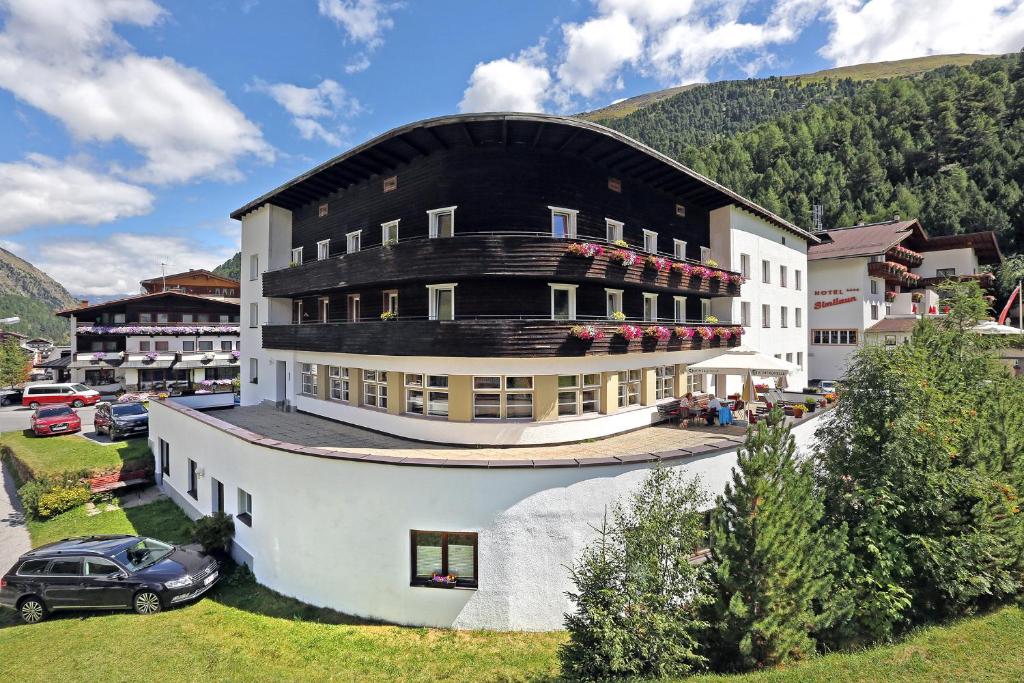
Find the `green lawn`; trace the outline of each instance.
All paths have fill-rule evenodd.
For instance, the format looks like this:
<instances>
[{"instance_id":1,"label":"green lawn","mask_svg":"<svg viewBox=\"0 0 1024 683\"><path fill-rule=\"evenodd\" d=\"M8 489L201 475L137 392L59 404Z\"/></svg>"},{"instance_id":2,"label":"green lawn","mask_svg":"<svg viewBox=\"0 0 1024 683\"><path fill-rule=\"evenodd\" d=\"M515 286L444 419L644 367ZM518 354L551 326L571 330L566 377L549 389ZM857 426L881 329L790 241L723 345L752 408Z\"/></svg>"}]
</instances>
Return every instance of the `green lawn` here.
<instances>
[{"instance_id":1,"label":"green lawn","mask_svg":"<svg viewBox=\"0 0 1024 683\"><path fill-rule=\"evenodd\" d=\"M92 676L108 681L175 680L189 681L252 680L550 681L558 677L557 648L565 636L559 633L464 632L367 624L332 611L310 607L256 585L247 572L235 570L203 601L147 618L127 613L65 614L33 626L19 625L11 611L0 612L0 680L49 681ZM831 655L782 669L739 677L710 676L691 679L700 683L753 681L999 681L1024 679L1024 610L1010 606L987 616L921 631L903 643L850 655ZM189 536L190 523L176 506L165 500L145 506L87 517L81 508L29 527L35 545L70 534L134 532L180 542Z\"/></svg>"},{"instance_id":2,"label":"green lawn","mask_svg":"<svg viewBox=\"0 0 1024 683\"><path fill-rule=\"evenodd\" d=\"M135 461L150 462L152 458L146 439L141 438L119 441L112 445L102 445L73 434L50 437L36 437L26 430L0 433L0 446L9 446L15 453L18 459L37 476L65 472L79 473L88 471L116 469L129 462Z\"/></svg>"}]
</instances>

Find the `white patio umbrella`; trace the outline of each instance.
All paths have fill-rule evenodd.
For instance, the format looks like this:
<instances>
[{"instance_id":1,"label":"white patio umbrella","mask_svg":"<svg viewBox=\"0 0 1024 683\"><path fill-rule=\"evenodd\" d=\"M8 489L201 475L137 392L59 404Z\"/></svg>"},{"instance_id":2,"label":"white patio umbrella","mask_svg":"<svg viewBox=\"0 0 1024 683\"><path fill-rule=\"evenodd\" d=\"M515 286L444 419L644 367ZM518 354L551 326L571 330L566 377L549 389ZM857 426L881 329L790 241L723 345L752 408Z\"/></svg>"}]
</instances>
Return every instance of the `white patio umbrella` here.
<instances>
[{"instance_id":1,"label":"white patio umbrella","mask_svg":"<svg viewBox=\"0 0 1024 683\"><path fill-rule=\"evenodd\" d=\"M688 366L687 372L696 374L719 375L738 375L744 378L745 383L749 381L753 385L753 376L777 378L776 383L779 388L785 388L785 377L800 370L798 365L759 352L749 346L740 346L731 349L717 356Z\"/></svg>"},{"instance_id":2,"label":"white patio umbrella","mask_svg":"<svg viewBox=\"0 0 1024 683\"><path fill-rule=\"evenodd\" d=\"M976 333L991 335L1019 335L1024 334L1024 330L1017 328L1001 324L995 321L987 320L979 323L970 330Z\"/></svg>"}]
</instances>

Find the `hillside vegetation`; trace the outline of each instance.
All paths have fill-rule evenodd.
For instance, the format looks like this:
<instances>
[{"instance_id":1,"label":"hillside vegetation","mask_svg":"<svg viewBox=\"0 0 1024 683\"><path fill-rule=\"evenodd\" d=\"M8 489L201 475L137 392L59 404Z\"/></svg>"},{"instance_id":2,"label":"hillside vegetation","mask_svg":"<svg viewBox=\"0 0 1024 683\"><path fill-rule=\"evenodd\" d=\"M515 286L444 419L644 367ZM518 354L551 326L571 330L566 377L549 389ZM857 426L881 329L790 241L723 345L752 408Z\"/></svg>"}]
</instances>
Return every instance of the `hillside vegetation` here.
<instances>
[{"instance_id":1,"label":"hillside vegetation","mask_svg":"<svg viewBox=\"0 0 1024 683\"><path fill-rule=\"evenodd\" d=\"M235 255L220 265L213 269L214 274L236 280L240 280L240 274L241 252L236 252Z\"/></svg>"},{"instance_id":2,"label":"hillside vegetation","mask_svg":"<svg viewBox=\"0 0 1024 683\"><path fill-rule=\"evenodd\" d=\"M66 320L53 316L55 310L71 307L75 304L75 299L65 288L42 271L10 252L0 248L0 317L18 316L23 320L15 325L4 325L5 329L32 336L42 336L63 344L68 341L68 329Z\"/></svg>"}]
</instances>

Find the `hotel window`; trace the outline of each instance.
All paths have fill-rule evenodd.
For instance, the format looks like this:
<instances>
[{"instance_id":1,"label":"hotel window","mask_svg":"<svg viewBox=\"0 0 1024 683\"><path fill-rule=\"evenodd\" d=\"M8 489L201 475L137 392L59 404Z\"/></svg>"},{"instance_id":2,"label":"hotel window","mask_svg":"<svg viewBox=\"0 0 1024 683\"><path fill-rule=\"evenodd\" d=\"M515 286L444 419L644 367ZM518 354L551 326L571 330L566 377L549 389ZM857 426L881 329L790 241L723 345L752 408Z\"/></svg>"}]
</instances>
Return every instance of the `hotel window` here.
<instances>
[{"instance_id":1,"label":"hotel window","mask_svg":"<svg viewBox=\"0 0 1024 683\"><path fill-rule=\"evenodd\" d=\"M740 324L744 327L750 327L751 309L751 303L745 301L740 303Z\"/></svg>"},{"instance_id":2,"label":"hotel window","mask_svg":"<svg viewBox=\"0 0 1024 683\"><path fill-rule=\"evenodd\" d=\"M686 213L685 205L680 204L675 204L675 212L676 216L681 217L685 217Z\"/></svg>"},{"instance_id":3,"label":"hotel window","mask_svg":"<svg viewBox=\"0 0 1024 683\"><path fill-rule=\"evenodd\" d=\"M711 248L702 246L700 249L700 259L701 263L707 263L711 258Z\"/></svg>"},{"instance_id":4,"label":"hotel window","mask_svg":"<svg viewBox=\"0 0 1024 683\"><path fill-rule=\"evenodd\" d=\"M554 238L562 238L575 239L577 235L577 217L578 211L550 206L551 214L551 233Z\"/></svg>"},{"instance_id":5,"label":"hotel window","mask_svg":"<svg viewBox=\"0 0 1024 683\"><path fill-rule=\"evenodd\" d=\"M303 322L303 300L293 300L292 305L292 324L299 324Z\"/></svg>"},{"instance_id":6,"label":"hotel window","mask_svg":"<svg viewBox=\"0 0 1024 683\"><path fill-rule=\"evenodd\" d=\"M792 363L793 361L793 354L794 353L790 352L785 354L785 360L788 362Z\"/></svg>"},{"instance_id":7,"label":"hotel window","mask_svg":"<svg viewBox=\"0 0 1024 683\"><path fill-rule=\"evenodd\" d=\"M453 237L454 233L454 214L456 206L426 211L429 218L429 238L446 238Z\"/></svg>"},{"instance_id":8,"label":"hotel window","mask_svg":"<svg viewBox=\"0 0 1024 683\"><path fill-rule=\"evenodd\" d=\"M693 393L704 393L704 375L696 373L687 373L686 378L686 387L688 392Z\"/></svg>"},{"instance_id":9,"label":"hotel window","mask_svg":"<svg viewBox=\"0 0 1024 683\"><path fill-rule=\"evenodd\" d=\"M477 550L478 534L470 532L450 532L420 531L412 530L411 535L412 575L409 585L418 586L433 586L433 576L455 576L456 586L474 588L478 587L478 555Z\"/></svg>"},{"instance_id":10,"label":"hotel window","mask_svg":"<svg viewBox=\"0 0 1024 683\"><path fill-rule=\"evenodd\" d=\"M326 239L317 242L317 256L318 260L324 260L330 257L330 239Z\"/></svg>"},{"instance_id":11,"label":"hotel window","mask_svg":"<svg viewBox=\"0 0 1024 683\"><path fill-rule=\"evenodd\" d=\"M799 367L803 368L803 352L797 352L796 355L796 363Z\"/></svg>"},{"instance_id":12,"label":"hotel window","mask_svg":"<svg viewBox=\"0 0 1024 683\"><path fill-rule=\"evenodd\" d=\"M238 492L237 501L238 501L236 518L248 526L252 527L252 497L248 492L238 487Z\"/></svg>"},{"instance_id":13,"label":"hotel window","mask_svg":"<svg viewBox=\"0 0 1024 683\"><path fill-rule=\"evenodd\" d=\"M680 296L673 296L673 304L674 322L679 323L685 323L686 319L686 297Z\"/></svg>"},{"instance_id":14,"label":"hotel window","mask_svg":"<svg viewBox=\"0 0 1024 683\"><path fill-rule=\"evenodd\" d=\"M945 277L947 278L956 276L956 268L940 268L936 270L936 277Z\"/></svg>"},{"instance_id":15,"label":"hotel window","mask_svg":"<svg viewBox=\"0 0 1024 683\"><path fill-rule=\"evenodd\" d=\"M328 297L318 297L319 318L321 323L328 323L329 317L330 301Z\"/></svg>"},{"instance_id":16,"label":"hotel window","mask_svg":"<svg viewBox=\"0 0 1024 683\"><path fill-rule=\"evenodd\" d=\"M788 286L787 283L787 267L784 265L780 265L780 277L779 282L780 286L784 288Z\"/></svg>"},{"instance_id":17,"label":"hotel window","mask_svg":"<svg viewBox=\"0 0 1024 683\"><path fill-rule=\"evenodd\" d=\"M194 318L193 314L189 313L182 313L181 318L183 323L189 323L194 322ZM119 322L116 319L115 322Z\"/></svg>"},{"instance_id":18,"label":"hotel window","mask_svg":"<svg viewBox=\"0 0 1024 683\"><path fill-rule=\"evenodd\" d=\"M382 235L381 236L381 244L385 246L397 244L399 240L399 224L400 220L395 220L381 224Z\"/></svg>"},{"instance_id":19,"label":"hotel window","mask_svg":"<svg viewBox=\"0 0 1024 683\"><path fill-rule=\"evenodd\" d=\"M363 404L375 408L386 409L388 405L388 399L387 372L376 370L363 370Z\"/></svg>"},{"instance_id":20,"label":"hotel window","mask_svg":"<svg viewBox=\"0 0 1024 683\"><path fill-rule=\"evenodd\" d=\"M315 397L318 393L318 368L316 364L306 363L300 364L301 372L301 394Z\"/></svg>"},{"instance_id":21,"label":"hotel window","mask_svg":"<svg viewBox=\"0 0 1024 683\"><path fill-rule=\"evenodd\" d=\"M655 368L656 385L655 390L657 400L673 398L675 383L675 368L671 365L661 366Z\"/></svg>"},{"instance_id":22,"label":"hotel window","mask_svg":"<svg viewBox=\"0 0 1024 683\"><path fill-rule=\"evenodd\" d=\"M159 352L164 350L164 352L169 351L169 341L154 341L153 346L155 351ZM202 341L199 346L202 350Z\"/></svg>"},{"instance_id":23,"label":"hotel window","mask_svg":"<svg viewBox=\"0 0 1024 683\"><path fill-rule=\"evenodd\" d=\"M712 316L711 307L711 299L701 299L701 322L706 321L708 317Z\"/></svg>"},{"instance_id":24,"label":"hotel window","mask_svg":"<svg viewBox=\"0 0 1024 683\"><path fill-rule=\"evenodd\" d=\"M346 401L350 401L350 381L349 368L345 367L329 366L329 397L333 400Z\"/></svg>"},{"instance_id":25,"label":"hotel window","mask_svg":"<svg viewBox=\"0 0 1024 683\"><path fill-rule=\"evenodd\" d=\"M159 439L159 450L161 466L161 471L164 476L170 476L170 452L169 443L162 439Z\"/></svg>"},{"instance_id":26,"label":"hotel window","mask_svg":"<svg viewBox=\"0 0 1024 683\"><path fill-rule=\"evenodd\" d=\"M182 341L182 352L195 352L195 341Z\"/></svg>"},{"instance_id":27,"label":"hotel window","mask_svg":"<svg viewBox=\"0 0 1024 683\"><path fill-rule=\"evenodd\" d=\"M643 293L643 317L644 321L657 321L658 317L657 294Z\"/></svg>"},{"instance_id":28,"label":"hotel window","mask_svg":"<svg viewBox=\"0 0 1024 683\"><path fill-rule=\"evenodd\" d=\"M623 308L623 290L604 290L605 313L610 321L612 315L617 312L622 312Z\"/></svg>"},{"instance_id":29,"label":"hotel window","mask_svg":"<svg viewBox=\"0 0 1024 683\"><path fill-rule=\"evenodd\" d=\"M156 323L169 323L169 313L156 313Z\"/></svg>"},{"instance_id":30,"label":"hotel window","mask_svg":"<svg viewBox=\"0 0 1024 683\"><path fill-rule=\"evenodd\" d=\"M770 284L771 280L771 266L770 261L766 260L762 260L762 282L766 284Z\"/></svg>"},{"instance_id":31,"label":"hotel window","mask_svg":"<svg viewBox=\"0 0 1024 683\"><path fill-rule=\"evenodd\" d=\"M743 278L749 279L750 275L750 256L747 254L740 254L740 273Z\"/></svg>"},{"instance_id":32,"label":"hotel window","mask_svg":"<svg viewBox=\"0 0 1024 683\"><path fill-rule=\"evenodd\" d=\"M359 322L361 315L361 300L359 294L351 294L347 296L346 311L346 320L349 322Z\"/></svg>"},{"instance_id":33,"label":"hotel window","mask_svg":"<svg viewBox=\"0 0 1024 683\"><path fill-rule=\"evenodd\" d=\"M253 384L258 384L258 358L249 358L249 382Z\"/></svg>"},{"instance_id":34,"label":"hotel window","mask_svg":"<svg viewBox=\"0 0 1024 683\"><path fill-rule=\"evenodd\" d=\"M303 247L298 247L291 250L291 263L297 265L303 263Z\"/></svg>"},{"instance_id":35,"label":"hotel window","mask_svg":"<svg viewBox=\"0 0 1024 683\"><path fill-rule=\"evenodd\" d=\"M577 285L554 284L549 283L551 295L551 320L574 320L576 316L576 293Z\"/></svg>"},{"instance_id":36,"label":"hotel window","mask_svg":"<svg viewBox=\"0 0 1024 683\"><path fill-rule=\"evenodd\" d=\"M762 304L762 328L771 328L770 315L770 305L766 304Z\"/></svg>"},{"instance_id":37,"label":"hotel window","mask_svg":"<svg viewBox=\"0 0 1024 683\"><path fill-rule=\"evenodd\" d=\"M657 232L645 229L643 231L643 247L645 252L653 254L657 254Z\"/></svg>"},{"instance_id":38,"label":"hotel window","mask_svg":"<svg viewBox=\"0 0 1024 683\"><path fill-rule=\"evenodd\" d=\"M878 294L878 281L873 278L870 282L870 292L873 296Z\"/></svg>"},{"instance_id":39,"label":"hotel window","mask_svg":"<svg viewBox=\"0 0 1024 683\"><path fill-rule=\"evenodd\" d=\"M361 250L361 230L346 233L346 249L347 253L353 253Z\"/></svg>"},{"instance_id":40,"label":"hotel window","mask_svg":"<svg viewBox=\"0 0 1024 683\"><path fill-rule=\"evenodd\" d=\"M794 288L799 292L802 288L802 270L794 270Z\"/></svg>"},{"instance_id":41,"label":"hotel window","mask_svg":"<svg viewBox=\"0 0 1024 683\"><path fill-rule=\"evenodd\" d=\"M249 280L252 281L257 280L259 275L259 259L257 254L250 255L249 266Z\"/></svg>"},{"instance_id":42,"label":"hotel window","mask_svg":"<svg viewBox=\"0 0 1024 683\"><path fill-rule=\"evenodd\" d=\"M249 327L254 328L258 327L258 303L252 302L249 306Z\"/></svg>"},{"instance_id":43,"label":"hotel window","mask_svg":"<svg viewBox=\"0 0 1024 683\"><path fill-rule=\"evenodd\" d=\"M599 400L601 377L599 372L579 375L558 375L558 416L574 416L598 413L600 408Z\"/></svg>"},{"instance_id":44,"label":"hotel window","mask_svg":"<svg viewBox=\"0 0 1024 683\"><path fill-rule=\"evenodd\" d=\"M606 238L609 243L614 243L623 240L623 229L624 223L610 219L606 219Z\"/></svg>"},{"instance_id":45,"label":"hotel window","mask_svg":"<svg viewBox=\"0 0 1024 683\"><path fill-rule=\"evenodd\" d=\"M473 395L474 419L533 419L533 376L483 376L473 378Z\"/></svg>"},{"instance_id":46,"label":"hotel window","mask_svg":"<svg viewBox=\"0 0 1024 683\"><path fill-rule=\"evenodd\" d=\"M449 412L448 375L427 375L408 373L405 375L406 397L406 413L438 417L447 417Z\"/></svg>"},{"instance_id":47,"label":"hotel window","mask_svg":"<svg viewBox=\"0 0 1024 683\"><path fill-rule=\"evenodd\" d=\"M232 342L228 340L227 342L222 340L220 344L220 350L230 352L232 349Z\"/></svg>"},{"instance_id":48,"label":"hotel window","mask_svg":"<svg viewBox=\"0 0 1024 683\"><path fill-rule=\"evenodd\" d=\"M151 344L149 341L139 341L139 352L145 352L150 350Z\"/></svg>"},{"instance_id":49,"label":"hotel window","mask_svg":"<svg viewBox=\"0 0 1024 683\"><path fill-rule=\"evenodd\" d=\"M198 501L198 464L193 460L188 458L188 488L187 492L189 496Z\"/></svg>"},{"instance_id":50,"label":"hotel window","mask_svg":"<svg viewBox=\"0 0 1024 683\"><path fill-rule=\"evenodd\" d=\"M634 370L622 371L618 371L618 407L622 408L635 405L639 405L640 389L642 372L638 369Z\"/></svg>"},{"instance_id":51,"label":"hotel window","mask_svg":"<svg viewBox=\"0 0 1024 683\"><path fill-rule=\"evenodd\" d=\"M870 308L871 314L871 320L879 320L879 308L877 303L872 303Z\"/></svg>"},{"instance_id":52,"label":"hotel window","mask_svg":"<svg viewBox=\"0 0 1024 683\"><path fill-rule=\"evenodd\" d=\"M785 305L780 308L780 328L788 328L788 309Z\"/></svg>"},{"instance_id":53,"label":"hotel window","mask_svg":"<svg viewBox=\"0 0 1024 683\"><path fill-rule=\"evenodd\" d=\"M382 184L382 191L385 193L393 191L397 189L397 176L389 176L391 177L384 178Z\"/></svg>"},{"instance_id":54,"label":"hotel window","mask_svg":"<svg viewBox=\"0 0 1024 683\"><path fill-rule=\"evenodd\" d=\"M816 345L856 345L858 336L857 330L847 330L813 330L812 335L812 343Z\"/></svg>"},{"instance_id":55,"label":"hotel window","mask_svg":"<svg viewBox=\"0 0 1024 683\"><path fill-rule=\"evenodd\" d=\"M794 308L794 325L798 328L802 327L802 308Z\"/></svg>"},{"instance_id":56,"label":"hotel window","mask_svg":"<svg viewBox=\"0 0 1024 683\"><path fill-rule=\"evenodd\" d=\"M442 284L438 285L427 285L428 291L429 319L443 321L454 320L454 291L456 284Z\"/></svg>"},{"instance_id":57,"label":"hotel window","mask_svg":"<svg viewBox=\"0 0 1024 683\"><path fill-rule=\"evenodd\" d=\"M387 290L383 292L383 301L382 303L384 311L389 312L396 316L398 315L398 290Z\"/></svg>"},{"instance_id":58,"label":"hotel window","mask_svg":"<svg viewBox=\"0 0 1024 683\"><path fill-rule=\"evenodd\" d=\"M206 352L209 351L213 351L213 340L200 340L198 343L198 350ZM167 342L155 342L155 351L169 351Z\"/></svg>"},{"instance_id":59,"label":"hotel window","mask_svg":"<svg viewBox=\"0 0 1024 683\"><path fill-rule=\"evenodd\" d=\"M673 254L674 258L682 260L686 258L687 242L679 239L673 239Z\"/></svg>"}]
</instances>

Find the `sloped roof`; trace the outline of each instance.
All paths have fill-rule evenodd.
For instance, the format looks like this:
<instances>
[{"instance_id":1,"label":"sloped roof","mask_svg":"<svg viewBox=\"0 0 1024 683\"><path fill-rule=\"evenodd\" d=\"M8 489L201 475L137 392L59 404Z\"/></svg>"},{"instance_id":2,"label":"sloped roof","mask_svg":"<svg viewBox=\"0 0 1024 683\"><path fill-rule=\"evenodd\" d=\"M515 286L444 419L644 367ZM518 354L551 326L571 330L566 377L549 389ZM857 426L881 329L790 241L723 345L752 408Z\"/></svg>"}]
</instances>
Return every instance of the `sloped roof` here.
<instances>
[{"instance_id":1,"label":"sloped roof","mask_svg":"<svg viewBox=\"0 0 1024 683\"><path fill-rule=\"evenodd\" d=\"M70 316L85 311L92 311L122 304L128 302L154 299L162 297L179 297L194 300L240 305L240 299L191 294L171 290L131 296L103 302L88 306L83 306L57 311L55 315L64 316Z\"/></svg>"},{"instance_id":2,"label":"sloped roof","mask_svg":"<svg viewBox=\"0 0 1024 683\"><path fill-rule=\"evenodd\" d=\"M918 317L886 317L865 330L865 333L909 333L913 331L918 321Z\"/></svg>"},{"instance_id":3,"label":"sloped roof","mask_svg":"<svg viewBox=\"0 0 1024 683\"><path fill-rule=\"evenodd\" d=\"M811 244L808 248L808 261L829 258L844 258L882 254L914 233L915 228L920 231L921 236L926 236L917 219L909 219L831 229L817 234L823 241L819 244Z\"/></svg>"},{"instance_id":4,"label":"sloped roof","mask_svg":"<svg viewBox=\"0 0 1024 683\"><path fill-rule=\"evenodd\" d=\"M239 281L216 274L211 271L204 269L191 269L187 271L155 277L143 280L139 283L144 285L150 283L156 284L165 280L170 281L177 278L199 275L201 275L211 279L218 280L226 284L235 286L239 286Z\"/></svg>"}]
</instances>

